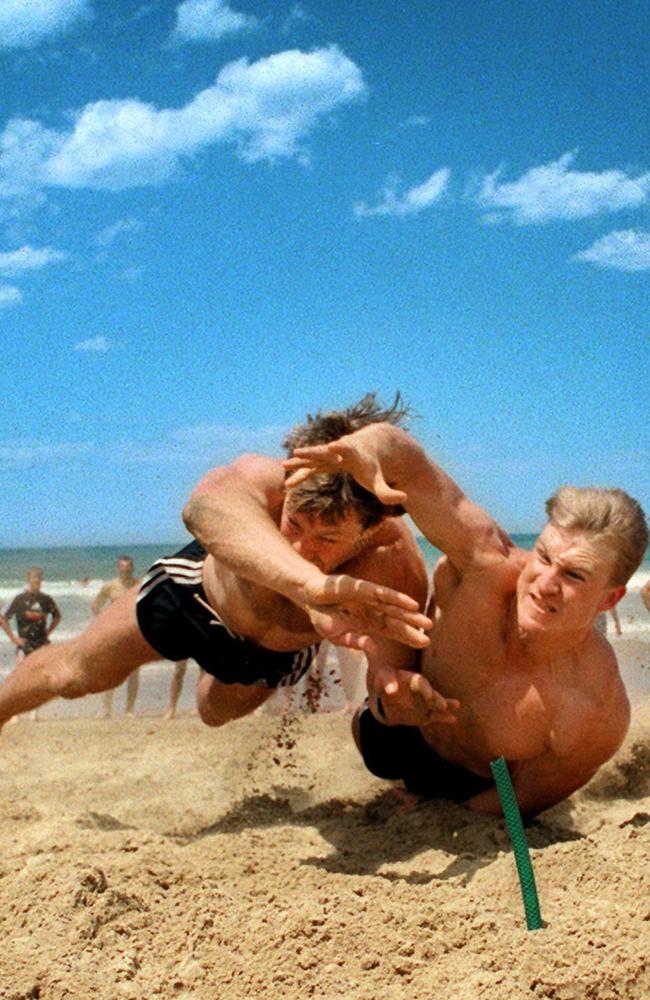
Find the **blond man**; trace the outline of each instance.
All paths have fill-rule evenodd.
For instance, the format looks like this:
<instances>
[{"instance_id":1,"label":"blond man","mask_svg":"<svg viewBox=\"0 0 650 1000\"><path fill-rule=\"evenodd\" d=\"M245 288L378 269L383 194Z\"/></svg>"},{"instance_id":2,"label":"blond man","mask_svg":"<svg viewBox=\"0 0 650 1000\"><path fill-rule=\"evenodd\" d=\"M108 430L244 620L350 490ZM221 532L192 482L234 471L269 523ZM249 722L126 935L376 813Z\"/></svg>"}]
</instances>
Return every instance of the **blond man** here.
<instances>
[{"instance_id":1,"label":"blond man","mask_svg":"<svg viewBox=\"0 0 650 1000\"><path fill-rule=\"evenodd\" d=\"M645 519L639 504L622 491L563 487L546 503L549 520L531 552L517 548L488 514L467 498L458 485L400 428L376 424L330 444L301 449L285 464L292 475L287 484L295 487L315 472L346 471L385 503L402 504L429 541L445 554L435 568L429 616L435 619L430 645L420 653L421 680L408 684L414 695L407 708L402 684L388 690L369 669L369 706L356 717L355 734L367 767L380 777L403 780L408 790L429 797L453 798L482 813L500 813L499 799L491 777L490 762L501 755L507 759L522 812L529 817L563 799L590 780L600 766L618 750L629 726L630 708L612 647L593 625L598 615L613 608L625 593L625 585L642 560L649 539ZM444 697L449 711L432 722L420 713L418 683Z\"/></svg>"}]
</instances>

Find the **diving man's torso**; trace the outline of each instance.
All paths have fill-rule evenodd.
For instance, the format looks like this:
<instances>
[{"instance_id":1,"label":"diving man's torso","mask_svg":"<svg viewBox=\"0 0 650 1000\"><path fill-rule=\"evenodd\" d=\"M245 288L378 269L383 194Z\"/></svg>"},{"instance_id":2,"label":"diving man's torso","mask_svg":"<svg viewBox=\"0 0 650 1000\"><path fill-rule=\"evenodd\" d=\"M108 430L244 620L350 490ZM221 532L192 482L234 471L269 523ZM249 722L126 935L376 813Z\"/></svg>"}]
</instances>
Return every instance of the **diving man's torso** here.
<instances>
[{"instance_id":1,"label":"diving man's torso","mask_svg":"<svg viewBox=\"0 0 650 1000\"><path fill-rule=\"evenodd\" d=\"M483 775L490 775L489 762L501 755L514 762L537 757L549 751L560 756L571 755L584 732L576 720L590 719L607 726L608 706L626 701L614 654L609 644L590 627L570 637L547 642L546 653L540 656L539 645L534 649L519 632L517 617L517 581L529 555L521 550L515 550L498 566L469 570L461 577L446 559L437 566L434 578L435 608L428 612L435 620L430 646L422 652L421 671L441 694L461 700L461 707L456 725L429 725L422 730L425 739L445 758Z\"/></svg>"}]
</instances>

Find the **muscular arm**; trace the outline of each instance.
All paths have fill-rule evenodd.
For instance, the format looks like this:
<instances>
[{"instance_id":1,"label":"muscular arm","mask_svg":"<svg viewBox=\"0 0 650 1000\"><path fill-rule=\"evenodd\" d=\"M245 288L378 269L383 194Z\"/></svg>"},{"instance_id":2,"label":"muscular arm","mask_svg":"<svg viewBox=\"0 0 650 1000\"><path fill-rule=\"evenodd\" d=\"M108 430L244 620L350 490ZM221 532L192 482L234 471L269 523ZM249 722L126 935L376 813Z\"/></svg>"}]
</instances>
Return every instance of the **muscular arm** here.
<instances>
[{"instance_id":1,"label":"muscular arm","mask_svg":"<svg viewBox=\"0 0 650 1000\"><path fill-rule=\"evenodd\" d=\"M97 595L91 604L91 610L94 615L99 614L100 610L108 602L110 594L109 584L105 583L101 588Z\"/></svg>"},{"instance_id":2,"label":"muscular arm","mask_svg":"<svg viewBox=\"0 0 650 1000\"><path fill-rule=\"evenodd\" d=\"M281 462L259 456L245 455L228 466L211 470L199 483L190 496L183 512L184 523L197 540L219 561L241 577L282 594L297 604L303 604L308 583L319 585L324 575L319 569L302 558L279 531L278 525L282 505L284 480Z\"/></svg>"},{"instance_id":3,"label":"muscular arm","mask_svg":"<svg viewBox=\"0 0 650 1000\"><path fill-rule=\"evenodd\" d=\"M316 447L296 449L295 457L285 462L285 467L294 472L287 485L296 485L312 471L347 471L386 504L402 504L429 541L446 554L460 570L475 560L505 555L511 543L503 531L486 512L469 500L457 484L427 454L417 441L404 431L391 425L378 423L370 425L333 443Z\"/></svg>"},{"instance_id":4,"label":"muscular arm","mask_svg":"<svg viewBox=\"0 0 650 1000\"><path fill-rule=\"evenodd\" d=\"M284 471L281 461L250 455L238 459L230 465L210 471L193 491L182 514L187 528L214 557L238 576L283 595L309 613L320 634L338 644L367 648L373 613L385 620L387 635L417 647L427 645L429 639L419 630L432 624L420 612L414 599L383 584L378 585L352 575L324 573L297 553L278 528L284 496ZM347 620L342 615L357 616Z\"/></svg>"},{"instance_id":5,"label":"muscular arm","mask_svg":"<svg viewBox=\"0 0 650 1000\"><path fill-rule=\"evenodd\" d=\"M509 769L521 814L528 819L563 800L590 781L600 767L616 753L623 741L629 725L630 713L629 703L624 699L610 722L609 729L602 719L583 719L573 753L561 754L550 751L529 760L509 762ZM485 791L469 800L464 804L476 811L498 815L502 812L496 788Z\"/></svg>"},{"instance_id":6,"label":"muscular arm","mask_svg":"<svg viewBox=\"0 0 650 1000\"><path fill-rule=\"evenodd\" d=\"M54 605L54 608L51 613L51 619L49 627L47 630L48 637L56 628L60 622L62 617L57 605Z\"/></svg>"}]
</instances>

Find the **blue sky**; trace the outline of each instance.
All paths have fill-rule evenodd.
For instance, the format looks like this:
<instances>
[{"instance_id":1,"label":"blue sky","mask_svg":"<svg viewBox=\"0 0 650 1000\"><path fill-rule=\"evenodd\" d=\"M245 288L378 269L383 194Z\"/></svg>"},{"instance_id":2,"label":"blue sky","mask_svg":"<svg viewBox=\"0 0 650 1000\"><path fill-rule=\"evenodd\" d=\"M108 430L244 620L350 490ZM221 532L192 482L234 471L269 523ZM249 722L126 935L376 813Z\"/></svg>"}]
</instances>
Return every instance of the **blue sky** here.
<instances>
[{"instance_id":1,"label":"blue sky","mask_svg":"<svg viewBox=\"0 0 650 1000\"><path fill-rule=\"evenodd\" d=\"M3 546L129 543L184 538L179 510L200 473L246 450L277 454L284 431L309 411L345 406L372 389L388 401L399 388L418 414L411 429L472 496L512 531L538 530L545 498L561 482L622 486L647 506L650 496L647 425L650 259L650 70L646 3L467 0L358 3L179 0L5 0L0 7L0 316L4 394L0 449Z\"/></svg>"}]
</instances>

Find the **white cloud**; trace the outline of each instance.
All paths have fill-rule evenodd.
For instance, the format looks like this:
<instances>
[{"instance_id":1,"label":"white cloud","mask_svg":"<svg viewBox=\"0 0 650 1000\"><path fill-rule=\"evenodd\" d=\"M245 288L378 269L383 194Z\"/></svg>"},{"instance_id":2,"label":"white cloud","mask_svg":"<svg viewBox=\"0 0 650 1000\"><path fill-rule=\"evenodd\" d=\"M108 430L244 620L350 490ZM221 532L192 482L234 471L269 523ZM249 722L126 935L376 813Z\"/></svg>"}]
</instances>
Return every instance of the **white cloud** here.
<instances>
[{"instance_id":1,"label":"white cloud","mask_svg":"<svg viewBox=\"0 0 650 1000\"><path fill-rule=\"evenodd\" d=\"M394 178L389 178L382 191L380 201L373 207L364 202L357 203L354 207L356 217L368 217L382 215L389 215L401 217L417 214L441 199L447 190L451 173L448 168L441 168L430 176L425 182L408 190L402 195L397 194L398 181Z\"/></svg>"},{"instance_id":2,"label":"white cloud","mask_svg":"<svg viewBox=\"0 0 650 1000\"><path fill-rule=\"evenodd\" d=\"M127 233L136 232L142 229L142 225L138 220L131 217L118 220L112 224L103 228L96 234L95 239L96 244L103 247L108 247L120 236Z\"/></svg>"},{"instance_id":3,"label":"white cloud","mask_svg":"<svg viewBox=\"0 0 650 1000\"><path fill-rule=\"evenodd\" d=\"M75 344L73 349L77 351L81 351L89 353L104 354L108 352L112 345L108 338L102 335L96 337L81 341Z\"/></svg>"},{"instance_id":4,"label":"white cloud","mask_svg":"<svg viewBox=\"0 0 650 1000\"><path fill-rule=\"evenodd\" d=\"M30 48L48 38L61 35L76 22L90 13L90 8L87 0L0 0L0 48Z\"/></svg>"},{"instance_id":5,"label":"white cloud","mask_svg":"<svg viewBox=\"0 0 650 1000\"><path fill-rule=\"evenodd\" d=\"M224 66L213 85L200 92L182 109L159 109L134 99L104 100L89 104L77 113L72 131L55 132L34 121L15 119L9 122L0 138L0 193L8 197L47 187L118 189L158 182L171 175L182 159L216 143L236 143L240 155L249 162L301 155L303 142L320 120L342 105L362 97L366 90L360 69L334 45L307 53L290 49L250 63L244 58Z\"/></svg>"},{"instance_id":6,"label":"white cloud","mask_svg":"<svg viewBox=\"0 0 650 1000\"><path fill-rule=\"evenodd\" d=\"M631 272L650 270L650 232L645 231L626 230L628 231L614 231L599 239L590 248L572 255L574 260L585 261L602 267Z\"/></svg>"},{"instance_id":7,"label":"white cloud","mask_svg":"<svg viewBox=\"0 0 650 1000\"><path fill-rule=\"evenodd\" d=\"M185 41L207 41L216 40L228 34L236 33L254 28L258 23L257 19L234 10L226 0L186 0L177 7L177 19L173 37Z\"/></svg>"},{"instance_id":8,"label":"white cloud","mask_svg":"<svg viewBox=\"0 0 650 1000\"><path fill-rule=\"evenodd\" d=\"M15 276L23 273L40 269L50 264L59 262L67 258L67 254L50 247L34 248L26 245L16 251L0 253L0 274L7 276Z\"/></svg>"},{"instance_id":9,"label":"white cloud","mask_svg":"<svg viewBox=\"0 0 650 1000\"><path fill-rule=\"evenodd\" d=\"M619 170L610 170L599 173L578 171L570 169L575 157L575 153L566 153L555 162L532 168L514 182L501 181L502 169L484 177L477 196L478 204L489 212L486 221L511 220L518 224L537 223L560 219L567 220L590 217L603 212L611 212L640 206L646 202L650 194L650 172L634 178Z\"/></svg>"},{"instance_id":10,"label":"white cloud","mask_svg":"<svg viewBox=\"0 0 650 1000\"><path fill-rule=\"evenodd\" d=\"M0 442L0 467L9 468L17 468L25 466L30 466L50 461L65 460L88 454L94 450L92 445L84 443L55 443L51 442L27 441L22 440Z\"/></svg>"},{"instance_id":11,"label":"white cloud","mask_svg":"<svg viewBox=\"0 0 650 1000\"><path fill-rule=\"evenodd\" d=\"M399 124L401 128L416 128L425 126L430 123L430 119L428 116L415 114L410 116Z\"/></svg>"},{"instance_id":12,"label":"white cloud","mask_svg":"<svg viewBox=\"0 0 650 1000\"><path fill-rule=\"evenodd\" d=\"M0 285L0 308L9 308L19 304L22 300L22 294L18 288L8 285Z\"/></svg>"}]
</instances>

